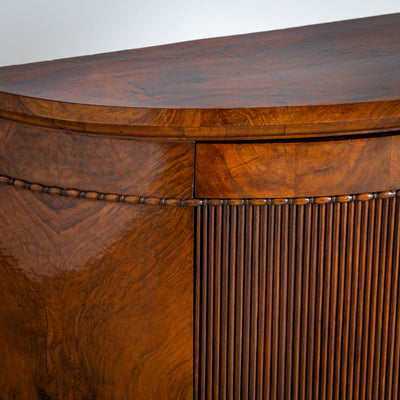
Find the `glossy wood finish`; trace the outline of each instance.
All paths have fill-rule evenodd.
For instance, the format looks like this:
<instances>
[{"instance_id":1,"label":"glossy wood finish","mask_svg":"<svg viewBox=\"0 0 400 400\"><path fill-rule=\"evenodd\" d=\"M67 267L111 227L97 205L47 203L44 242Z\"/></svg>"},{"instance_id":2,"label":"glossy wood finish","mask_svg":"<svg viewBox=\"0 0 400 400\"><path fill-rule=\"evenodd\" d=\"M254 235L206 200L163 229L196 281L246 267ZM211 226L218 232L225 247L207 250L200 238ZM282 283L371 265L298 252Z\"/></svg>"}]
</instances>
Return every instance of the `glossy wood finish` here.
<instances>
[{"instance_id":1,"label":"glossy wood finish","mask_svg":"<svg viewBox=\"0 0 400 400\"><path fill-rule=\"evenodd\" d=\"M384 16L269 32L205 40L20 66L0 68L0 117L71 130L139 136L203 140L213 139L321 136L322 132L330 135L368 130L386 130L400 127L400 81L398 70L400 59L399 45L396 38L400 36L400 14Z\"/></svg>"},{"instance_id":2,"label":"glossy wood finish","mask_svg":"<svg viewBox=\"0 0 400 400\"><path fill-rule=\"evenodd\" d=\"M400 136L394 135L345 140L318 141L308 142L253 143L201 143L196 145L196 196L208 198L289 197L318 196L329 196L333 194L360 193L368 191L378 191L398 188L400 184L400 170L398 162L400 158Z\"/></svg>"},{"instance_id":3,"label":"glossy wood finish","mask_svg":"<svg viewBox=\"0 0 400 400\"><path fill-rule=\"evenodd\" d=\"M392 15L277 31L206 40L20 66L0 68L0 400L145 399L398 399L400 367L400 204L400 13Z\"/></svg>"},{"instance_id":4,"label":"glossy wood finish","mask_svg":"<svg viewBox=\"0 0 400 400\"><path fill-rule=\"evenodd\" d=\"M193 395L193 225L193 208L164 208L138 205L134 206L55 197L0 185L0 300L0 398L5 400L16 399L46 400L51 399L190 399Z\"/></svg>"},{"instance_id":5,"label":"glossy wood finish","mask_svg":"<svg viewBox=\"0 0 400 400\"><path fill-rule=\"evenodd\" d=\"M0 171L4 175L46 185L110 193L134 194L144 196L173 197L193 197L193 175L194 145L189 143L150 142L85 135L46 128L36 127L0 119Z\"/></svg>"},{"instance_id":6,"label":"glossy wood finish","mask_svg":"<svg viewBox=\"0 0 400 400\"><path fill-rule=\"evenodd\" d=\"M398 367L393 364L400 357L395 344L399 341L399 268L400 208L398 198L392 192L384 198L333 204L214 206L203 206L198 214L197 295L196 310L199 316L196 327L198 344L197 363L198 367L197 390L199 399L398 399Z\"/></svg>"}]
</instances>

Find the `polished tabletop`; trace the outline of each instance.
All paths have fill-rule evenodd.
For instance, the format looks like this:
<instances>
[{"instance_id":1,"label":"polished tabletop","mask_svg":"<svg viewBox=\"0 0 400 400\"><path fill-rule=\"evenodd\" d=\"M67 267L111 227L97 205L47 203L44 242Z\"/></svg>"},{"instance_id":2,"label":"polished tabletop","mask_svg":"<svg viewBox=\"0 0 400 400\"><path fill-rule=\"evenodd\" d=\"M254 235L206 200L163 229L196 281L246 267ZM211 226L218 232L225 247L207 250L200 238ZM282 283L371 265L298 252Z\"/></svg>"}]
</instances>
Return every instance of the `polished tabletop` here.
<instances>
[{"instance_id":1,"label":"polished tabletop","mask_svg":"<svg viewBox=\"0 0 400 400\"><path fill-rule=\"evenodd\" d=\"M207 39L125 51L0 68L0 113L16 113L57 120L94 124L188 128L182 135L195 135L189 128L235 127L250 126L261 127L281 126L275 130L284 135L287 126L303 124L295 129L307 131L307 124L327 122L338 132L337 123L352 123L356 121L388 118L397 119L383 124L386 128L400 127L400 20L400 13L374 17L266 32ZM224 136L226 132L213 133L204 129L196 133L200 137ZM349 130L375 129L383 127L370 122L367 127L350 126Z\"/></svg>"}]
</instances>

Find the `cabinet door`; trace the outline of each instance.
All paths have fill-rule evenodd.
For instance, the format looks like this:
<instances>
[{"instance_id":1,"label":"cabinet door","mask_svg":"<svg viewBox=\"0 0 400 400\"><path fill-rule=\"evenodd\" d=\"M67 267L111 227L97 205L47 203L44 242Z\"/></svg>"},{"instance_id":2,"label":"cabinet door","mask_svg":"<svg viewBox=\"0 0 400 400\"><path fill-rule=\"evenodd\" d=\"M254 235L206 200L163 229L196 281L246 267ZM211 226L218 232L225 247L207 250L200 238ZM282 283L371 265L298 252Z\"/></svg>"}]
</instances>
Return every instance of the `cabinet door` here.
<instances>
[{"instance_id":1,"label":"cabinet door","mask_svg":"<svg viewBox=\"0 0 400 400\"><path fill-rule=\"evenodd\" d=\"M197 375L196 388L199 399L260 399L337 398L344 399L397 398L400 354L400 293L399 289L400 207L394 192L384 192L367 200L367 196L354 201L344 196L330 203L243 205L202 206L198 212L196 310L196 367Z\"/></svg>"}]
</instances>

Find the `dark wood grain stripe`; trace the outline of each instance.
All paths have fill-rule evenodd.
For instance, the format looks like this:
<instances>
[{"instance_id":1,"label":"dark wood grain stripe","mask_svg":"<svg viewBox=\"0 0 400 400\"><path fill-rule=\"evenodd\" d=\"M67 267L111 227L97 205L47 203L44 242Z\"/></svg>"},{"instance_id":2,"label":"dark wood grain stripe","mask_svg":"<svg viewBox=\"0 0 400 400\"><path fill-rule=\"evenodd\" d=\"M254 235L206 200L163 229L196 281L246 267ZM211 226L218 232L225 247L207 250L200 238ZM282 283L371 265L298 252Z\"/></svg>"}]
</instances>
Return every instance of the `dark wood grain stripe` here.
<instances>
[{"instance_id":1,"label":"dark wood grain stripe","mask_svg":"<svg viewBox=\"0 0 400 400\"><path fill-rule=\"evenodd\" d=\"M368 209L369 203L364 203L357 206L357 211L360 216L360 234L358 258L359 279L358 284L358 289L355 294L358 296L357 303L355 335L354 366L354 379L352 395L355 400L359 398L360 379L363 331L363 310L365 294L365 278L366 272L365 270L366 266L367 248L368 226Z\"/></svg>"},{"instance_id":2,"label":"dark wood grain stripe","mask_svg":"<svg viewBox=\"0 0 400 400\"><path fill-rule=\"evenodd\" d=\"M316 313L316 305L317 273L318 251L318 228L319 224L318 217L318 207L313 207L312 210L311 238L310 255L309 289L308 307L308 311L307 350L306 388L306 399L312 399L312 393L314 376L315 370L314 372L315 333L316 323L315 325Z\"/></svg>"},{"instance_id":3,"label":"dark wood grain stripe","mask_svg":"<svg viewBox=\"0 0 400 400\"><path fill-rule=\"evenodd\" d=\"M333 245L332 241L333 231L333 216L334 204L326 204L326 227L320 229L326 233L324 247L325 245L325 253L323 258L321 254L320 268L325 268L321 274L321 281L323 285L322 293L323 295L323 302L321 311L322 313L321 353L320 389L319 387L320 399L327 399L328 362L329 356L329 342L331 325L330 312L329 314L331 303L331 287L332 277L331 273L332 263L332 251Z\"/></svg>"},{"instance_id":4,"label":"dark wood grain stripe","mask_svg":"<svg viewBox=\"0 0 400 400\"><path fill-rule=\"evenodd\" d=\"M307 204L305 214L304 246L304 261L303 268L302 305L301 337L301 353L299 377L300 382L299 395L299 399L306 399L306 392L307 384L306 386L307 368L307 355L308 347L307 349L308 335L307 333L308 329L309 307L309 291L310 283L309 279L310 273L310 261L311 239L312 206Z\"/></svg>"},{"instance_id":5,"label":"dark wood grain stripe","mask_svg":"<svg viewBox=\"0 0 400 400\"><path fill-rule=\"evenodd\" d=\"M293 266L296 272L295 275L295 302L294 325L293 357L293 398L295 399L299 398L299 378L301 366L300 359L302 334L301 336L302 314L303 312L302 301L303 263L303 246L304 218L305 206L300 204L297 208L297 229L295 235L296 245L297 243L295 262Z\"/></svg>"},{"instance_id":6,"label":"dark wood grain stripe","mask_svg":"<svg viewBox=\"0 0 400 400\"><path fill-rule=\"evenodd\" d=\"M375 228L376 200L372 200L369 205L369 218L368 223L369 227L368 238L368 246L366 264L365 286L364 297L364 310L363 333L362 343L361 366L360 394L360 398L365 398L367 391L367 380L369 349L369 330L370 314L371 302L373 263L374 240L376 227Z\"/></svg>"},{"instance_id":7,"label":"dark wood grain stripe","mask_svg":"<svg viewBox=\"0 0 400 400\"><path fill-rule=\"evenodd\" d=\"M266 332L265 327L266 316L267 282L267 248L268 226L268 211L266 207L260 207L261 218L260 225L260 247L259 270L259 289L258 308L258 331L257 358L256 381L257 390L256 395L256 400L262 400L264 395L264 386L265 354L265 350L266 346L265 339Z\"/></svg>"},{"instance_id":8,"label":"dark wood grain stripe","mask_svg":"<svg viewBox=\"0 0 400 400\"><path fill-rule=\"evenodd\" d=\"M341 360L340 367L340 398L346 399L347 375L348 370L347 367L348 363L349 347L350 314L352 281L353 261L354 220L354 203L349 203L348 205L347 226L345 254L343 257L344 262L342 266L344 270L344 281L343 304L343 315L342 338Z\"/></svg>"},{"instance_id":9,"label":"dark wood grain stripe","mask_svg":"<svg viewBox=\"0 0 400 400\"><path fill-rule=\"evenodd\" d=\"M268 232L267 230L268 237L266 240L267 245L266 280L266 293L265 316L265 341L264 376L264 398L270 398L271 394L271 366L272 344L272 334L271 330L272 322L273 286L273 277L274 253L273 251L275 239L275 204L267 208L268 216Z\"/></svg>"},{"instance_id":10,"label":"dark wood grain stripe","mask_svg":"<svg viewBox=\"0 0 400 400\"><path fill-rule=\"evenodd\" d=\"M228 352L228 327L229 317L228 313L229 295L229 274L230 270L229 265L229 249L230 227L230 211L227 207L221 208L223 213L222 244L222 256L221 279L221 354L220 369L221 383L219 399L223 400L226 399L227 393L228 368L227 364Z\"/></svg>"},{"instance_id":11,"label":"dark wood grain stripe","mask_svg":"<svg viewBox=\"0 0 400 400\"><path fill-rule=\"evenodd\" d=\"M368 362L370 366L367 371L367 380L366 382L367 386L366 397L372 399L373 397L373 392L374 386L373 378L376 368L377 355L375 353L378 346L376 339L376 332L379 328L376 322L378 317L377 315L378 299L380 260L379 253L381 246L381 234L383 199L378 199L376 207L375 224L376 230L374 240L374 245L372 281L371 295L370 318L370 330L368 352Z\"/></svg>"},{"instance_id":12,"label":"dark wood grain stripe","mask_svg":"<svg viewBox=\"0 0 400 400\"><path fill-rule=\"evenodd\" d=\"M226 210L230 215L230 228L229 237L230 241L229 246L229 293L228 306L229 312L228 335L228 364L227 395L228 399L232 399L234 395L235 363L234 361L235 353L235 336L236 332L235 329L237 317L235 304L236 300L237 262L236 254L237 244L237 217L238 207L230 207Z\"/></svg>"},{"instance_id":13,"label":"dark wood grain stripe","mask_svg":"<svg viewBox=\"0 0 400 400\"><path fill-rule=\"evenodd\" d=\"M257 362L258 342L258 322L259 314L258 316L259 298L259 279L260 249L259 245L260 241L260 206L253 206L253 216L252 243L251 282L251 304L250 327L250 360L249 383L249 398L256 400L257 382Z\"/></svg>"},{"instance_id":14,"label":"dark wood grain stripe","mask_svg":"<svg viewBox=\"0 0 400 400\"><path fill-rule=\"evenodd\" d=\"M248 397L249 389L250 358L250 344L251 300L251 281L252 273L251 269L252 263L252 251L251 245L253 242L252 238L253 206L247 206L245 214L246 219L245 222L245 241L250 244L245 247L244 276L243 327L243 341L242 345L243 350L242 361L242 397L244 398Z\"/></svg>"},{"instance_id":15,"label":"dark wood grain stripe","mask_svg":"<svg viewBox=\"0 0 400 400\"><path fill-rule=\"evenodd\" d=\"M236 301L235 314L236 312L235 353L235 400L240 400L242 393L242 362L243 342L242 344L243 336L243 301L244 279L244 264L245 242L245 206L240 206L238 212L238 226L237 249L234 250L237 251L237 278Z\"/></svg>"},{"instance_id":16,"label":"dark wood grain stripe","mask_svg":"<svg viewBox=\"0 0 400 400\"><path fill-rule=\"evenodd\" d=\"M280 259L279 272L280 276L279 305L279 326L278 324L279 339L278 343L279 353L278 382L278 398L285 398L285 375L286 369L285 365L286 359L286 348L287 326L287 322L286 318L287 314L287 298L288 292L287 288L288 276L287 278L288 270L288 242L289 210L289 206L278 207L281 209L281 240Z\"/></svg>"},{"instance_id":17,"label":"dark wood grain stripe","mask_svg":"<svg viewBox=\"0 0 400 400\"><path fill-rule=\"evenodd\" d=\"M286 350L285 371L287 386L285 391L287 399L297 398L292 394L293 366L293 349L295 313L295 296L296 262L296 240L297 218L297 207L290 207L289 211L288 232L289 230L288 248L288 252L287 275L288 273L287 288L288 293L287 296L288 300L287 313L287 325Z\"/></svg>"},{"instance_id":18,"label":"dark wood grain stripe","mask_svg":"<svg viewBox=\"0 0 400 400\"><path fill-rule=\"evenodd\" d=\"M214 284L215 274L215 216L216 209L211 207L208 212L208 245L207 262L206 266L208 271L207 290L208 294L207 299L207 359L206 357L207 364L206 373L207 381L206 385L207 391L207 398L212 398L213 394L213 370L214 365L213 361L214 345L214 302L215 288Z\"/></svg>"},{"instance_id":19,"label":"dark wood grain stripe","mask_svg":"<svg viewBox=\"0 0 400 400\"><path fill-rule=\"evenodd\" d=\"M386 374L387 366L389 362L388 357L389 314L391 302L393 272L392 267L393 263L394 233L395 221L396 199L390 202L386 201L389 209L388 213L386 235L386 257L385 264L383 267L386 271L383 302L382 323L381 355L379 386L379 395L382 399L386 397Z\"/></svg>"},{"instance_id":20,"label":"dark wood grain stripe","mask_svg":"<svg viewBox=\"0 0 400 400\"><path fill-rule=\"evenodd\" d=\"M220 206L215 208L215 236L214 267L215 265L214 274L214 296L213 305L214 309L213 312L214 316L213 331L213 388L214 398L219 398L220 368L220 350L221 328L221 270L222 238L222 207Z\"/></svg>"},{"instance_id":21,"label":"dark wood grain stripe","mask_svg":"<svg viewBox=\"0 0 400 400\"><path fill-rule=\"evenodd\" d=\"M197 269L201 269L201 301L200 299L201 307L199 311L201 315L201 332L199 333L200 341L199 347L200 359L198 363L199 369L198 398L202 400L206 400L206 393L204 389L206 386L207 380L206 376L207 356L207 325L208 321L207 306L208 290L207 292L208 284L208 265L207 261L208 247L208 209L204 208L201 213L201 237L202 241L201 245L201 249L197 249L201 255L200 264L197 265Z\"/></svg>"},{"instance_id":22,"label":"dark wood grain stripe","mask_svg":"<svg viewBox=\"0 0 400 400\"><path fill-rule=\"evenodd\" d=\"M202 298L201 293L202 287L201 282L202 264L201 266L202 232L202 216L201 209L199 206L195 215L196 233L196 242L195 246L196 268L194 277L195 281L194 306L195 306L194 315L195 326L194 333L195 346L194 350L195 354L194 361L194 385L195 397L198 397L199 391L200 373L199 369L201 341L201 320L202 308L200 303Z\"/></svg>"},{"instance_id":23,"label":"dark wood grain stripe","mask_svg":"<svg viewBox=\"0 0 400 400\"><path fill-rule=\"evenodd\" d=\"M336 339L337 341L336 332L337 321L336 316L338 300L339 274L339 256L341 213L341 204L339 203L334 204L333 229L332 237L333 235L332 250L332 265L330 301L329 315L330 327L328 335L328 356L327 379L327 386L326 399L331 400L334 398L335 357Z\"/></svg>"}]
</instances>

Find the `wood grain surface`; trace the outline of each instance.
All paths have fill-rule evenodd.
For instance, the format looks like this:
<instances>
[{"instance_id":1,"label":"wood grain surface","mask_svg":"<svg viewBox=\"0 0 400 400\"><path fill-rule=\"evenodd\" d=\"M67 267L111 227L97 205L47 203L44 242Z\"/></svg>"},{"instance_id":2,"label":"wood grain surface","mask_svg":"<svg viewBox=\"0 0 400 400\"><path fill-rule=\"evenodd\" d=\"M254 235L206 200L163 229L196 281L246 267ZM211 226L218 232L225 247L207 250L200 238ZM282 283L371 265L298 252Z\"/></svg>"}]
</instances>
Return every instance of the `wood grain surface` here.
<instances>
[{"instance_id":1,"label":"wood grain surface","mask_svg":"<svg viewBox=\"0 0 400 400\"><path fill-rule=\"evenodd\" d=\"M330 196L334 194L361 193L370 191L395 190L400 186L400 170L399 166L400 148L400 135L357 139L299 142L259 143L196 143L196 196L208 198L245 198Z\"/></svg>"},{"instance_id":2,"label":"wood grain surface","mask_svg":"<svg viewBox=\"0 0 400 400\"><path fill-rule=\"evenodd\" d=\"M400 201L400 13L363 19L183 43L18 66L0 67L0 400L41 400L286 399L399 399L400 349Z\"/></svg>"},{"instance_id":3,"label":"wood grain surface","mask_svg":"<svg viewBox=\"0 0 400 400\"><path fill-rule=\"evenodd\" d=\"M197 214L196 334L196 389L199 400L224 399L399 399L400 315L399 268L400 264L400 215L399 198L392 193L384 198L342 203L281 205L201 206Z\"/></svg>"},{"instance_id":4,"label":"wood grain surface","mask_svg":"<svg viewBox=\"0 0 400 400\"><path fill-rule=\"evenodd\" d=\"M49 196L2 185L0 191L0 394L1 400L134 399L191 399L193 393L193 209L133 206Z\"/></svg>"},{"instance_id":5,"label":"wood grain surface","mask_svg":"<svg viewBox=\"0 0 400 400\"><path fill-rule=\"evenodd\" d=\"M91 136L46 128L36 127L6 120L0 118L0 168L1 174L51 186L109 193L135 194L141 196L178 197L193 197L194 144L189 143L151 142L95 136Z\"/></svg>"},{"instance_id":6,"label":"wood grain surface","mask_svg":"<svg viewBox=\"0 0 400 400\"><path fill-rule=\"evenodd\" d=\"M213 139L321 136L322 132L332 134L370 130L394 129L400 127L400 47L397 39L400 35L400 14L382 16L267 32L204 40L19 66L0 68L0 116L33 124L58 127L62 129L123 135L205 140ZM252 129L242 130L245 125Z\"/></svg>"}]
</instances>

